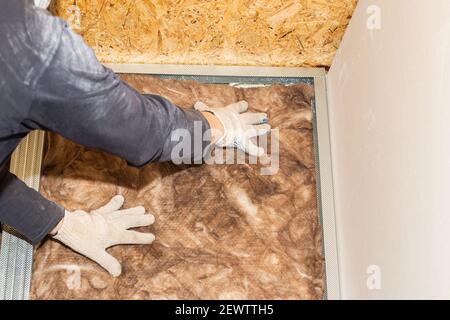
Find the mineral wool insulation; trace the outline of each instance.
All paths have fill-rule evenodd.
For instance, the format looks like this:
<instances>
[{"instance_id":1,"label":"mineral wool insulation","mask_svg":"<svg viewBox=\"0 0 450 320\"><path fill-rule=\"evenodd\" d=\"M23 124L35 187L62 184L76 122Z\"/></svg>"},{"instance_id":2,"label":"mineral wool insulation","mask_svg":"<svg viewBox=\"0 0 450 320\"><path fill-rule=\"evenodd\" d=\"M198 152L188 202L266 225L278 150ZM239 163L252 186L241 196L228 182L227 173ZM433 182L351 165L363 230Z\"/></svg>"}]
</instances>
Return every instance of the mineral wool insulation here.
<instances>
[{"instance_id":1,"label":"mineral wool insulation","mask_svg":"<svg viewBox=\"0 0 450 320\"><path fill-rule=\"evenodd\" d=\"M280 156L279 171L274 175L261 175L261 165L244 164L224 165L175 165L171 163L150 164L140 169L130 167L119 158L74 144L54 134L48 135L41 189L43 195L71 210L82 209L88 211L101 206L117 193L126 196L125 208L142 205L157 218L154 225L140 230L154 233L157 240L150 246L118 246L108 250L123 263L123 275L114 279L96 264L54 241L47 241L36 250L34 266L31 298L36 299L322 299L324 284L324 263L322 255L321 230L317 216L315 164L310 102L314 91L312 86L305 84L287 86L277 85L255 88L241 88L225 85L163 79L146 76L126 75L122 78L141 92L163 95L179 106L190 109L198 99L213 106L223 106L243 99L249 101L250 111L268 112L272 127L280 129Z\"/></svg>"}]
</instances>

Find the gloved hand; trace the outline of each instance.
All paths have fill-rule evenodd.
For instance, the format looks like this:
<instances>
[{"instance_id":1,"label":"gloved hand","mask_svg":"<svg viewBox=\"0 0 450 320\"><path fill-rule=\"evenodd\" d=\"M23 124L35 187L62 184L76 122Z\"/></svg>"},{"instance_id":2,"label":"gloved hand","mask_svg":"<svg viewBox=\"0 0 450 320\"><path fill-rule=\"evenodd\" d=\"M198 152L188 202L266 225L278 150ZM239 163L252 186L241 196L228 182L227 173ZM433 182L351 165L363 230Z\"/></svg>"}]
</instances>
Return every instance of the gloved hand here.
<instances>
[{"instance_id":1,"label":"gloved hand","mask_svg":"<svg viewBox=\"0 0 450 320\"><path fill-rule=\"evenodd\" d=\"M34 0L35 7L36 6L42 8L47 9L51 2L51 0Z\"/></svg>"},{"instance_id":2,"label":"gloved hand","mask_svg":"<svg viewBox=\"0 0 450 320\"><path fill-rule=\"evenodd\" d=\"M75 251L91 259L96 262L108 271L112 276L116 277L121 274L121 265L115 258L106 252L106 248L117 245L124 244L151 244L155 239L154 235L150 233L142 233L126 229L151 225L155 221L154 216L150 214L146 214L144 207L138 207L122 210L120 210L124 202L123 196L117 195L106 205L89 213L80 210L72 212L67 211L60 229L54 238L66 245Z\"/></svg>"},{"instance_id":3,"label":"gloved hand","mask_svg":"<svg viewBox=\"0 0 450 320\"><path fill-rule=\"evenodd\" d=\"M211 108L202 102L197 102L194 106L195 109L202 112L210 112L214 114L222 124L224 128L224 134L216 143L217 146L222 147L235 147L253 156L259 157L265 153L264 149L254 144L250 139L259 136L264 135L270 132L270 125L267 124L267 114L263 113L254 113L246 112L248 108L248 103L245 101L241 101L222 108Z\"/></svg>"}]
</instances>

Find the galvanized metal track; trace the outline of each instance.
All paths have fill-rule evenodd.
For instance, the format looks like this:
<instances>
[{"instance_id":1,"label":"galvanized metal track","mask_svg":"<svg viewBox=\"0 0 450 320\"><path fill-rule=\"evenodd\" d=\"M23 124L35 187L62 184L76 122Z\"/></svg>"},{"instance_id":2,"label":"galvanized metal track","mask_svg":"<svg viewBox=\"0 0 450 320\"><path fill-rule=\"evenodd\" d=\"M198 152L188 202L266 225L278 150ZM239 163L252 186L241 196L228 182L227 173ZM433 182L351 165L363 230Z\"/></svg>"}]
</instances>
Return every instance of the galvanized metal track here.
<instances>
[{"instance_id":1,"label":"galvanized metal track","mask_svg":"<svg viewBox=\"0 0 450 320\"><path fill-rule=\"evenodd\" d=\"M3 226L0 254L0 300L28 300L29 298L32 270L33 246L23 239L13 230L7 226ZM45 135L43 131L34 131L25 138L14 152L11 159L10 171L27 184L28 186L38 190L39 188L44 139Z\"/></svg>"}]
</instances>

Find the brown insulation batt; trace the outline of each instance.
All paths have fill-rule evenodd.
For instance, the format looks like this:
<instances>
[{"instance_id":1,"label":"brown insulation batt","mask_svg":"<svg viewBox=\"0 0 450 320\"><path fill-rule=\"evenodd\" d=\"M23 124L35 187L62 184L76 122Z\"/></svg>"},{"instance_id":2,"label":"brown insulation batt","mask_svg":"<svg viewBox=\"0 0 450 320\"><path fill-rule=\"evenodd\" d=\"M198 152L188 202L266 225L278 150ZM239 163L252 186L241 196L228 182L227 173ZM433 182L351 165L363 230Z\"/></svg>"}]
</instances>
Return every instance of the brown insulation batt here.
<instances>
[{"instance_id":1,"label":"brown insulation batt","mask_svg":"<svg viewBox=\"0 0 450 320\"><path fill-rule=\"evenodd\" d=\"M268 112L271 125L280 129L280 168L277 174L270 176L260 175L260 164L177 166L171 163L150 164L141 169L132 168L118 158L74 144L54 134L48 136L41 190L44 196L72 210L78 209L91 210L103 205L116 194L123 194L126 200L125 207L144 205L156 218L155 224L140 231L152 231L157 239L151 246L118 246L108 250L123 263L123 275L114 279L97 265L56 242L49 240L36 250L32 287L32 299L321 299L323 292L323 259L321 253L321 228L318 224L315 182L315 168L310 103L314 88L305 84L289 86L276 85L260 88L238 88L226 85L202 84L192 81L163 80L146 76L127 75L122 77L141 92L160 94L170 99L179 106L189 108L199 99L213 106L222 106L245 98L253 111Z\"/></svg>"},{"instance_id":2,"label":"brown insulation batt","mask_svg":"<svg viewBox=\"0 0 450 320\"><path fill-rule=\"evenodd\" d=\"M102 62L119 63L157 63L190 64L268 65L277 66L330 66L356 4L358 0L182 0L55 0L51 11L69 21L70 25L91 45Z\"/></svg>"}]
</instances>

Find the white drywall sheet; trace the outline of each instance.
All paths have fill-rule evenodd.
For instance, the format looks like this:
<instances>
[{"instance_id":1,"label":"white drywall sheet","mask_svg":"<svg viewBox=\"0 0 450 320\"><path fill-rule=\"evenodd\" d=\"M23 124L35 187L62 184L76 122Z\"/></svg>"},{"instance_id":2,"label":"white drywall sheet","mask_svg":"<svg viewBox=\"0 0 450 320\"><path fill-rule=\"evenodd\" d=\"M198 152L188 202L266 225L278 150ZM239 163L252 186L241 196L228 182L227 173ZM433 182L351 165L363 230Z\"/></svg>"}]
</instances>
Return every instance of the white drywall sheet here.
<instances>
[{"instance_id":1,"label":"white drywall sheet","mask_svg":"<svg viewBox=\"0 0 450 320\"><path fill-rule=\"evenodd\" d=\"M342 298L370 299L393 298L450 298L450 18L450 0L360 0L357 8L327 79L330 119L332 154Z\"/></svg>"}]
</instances>

